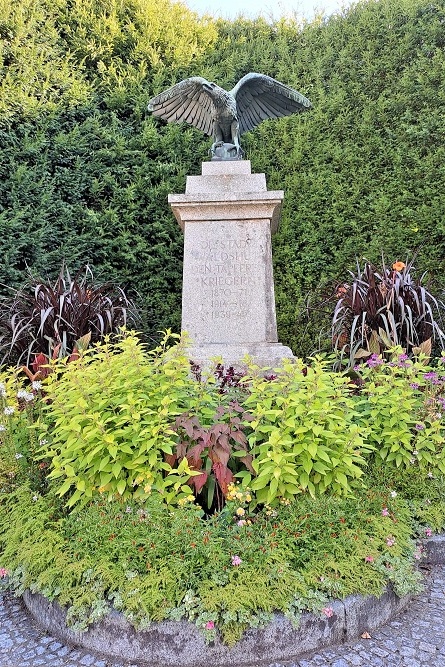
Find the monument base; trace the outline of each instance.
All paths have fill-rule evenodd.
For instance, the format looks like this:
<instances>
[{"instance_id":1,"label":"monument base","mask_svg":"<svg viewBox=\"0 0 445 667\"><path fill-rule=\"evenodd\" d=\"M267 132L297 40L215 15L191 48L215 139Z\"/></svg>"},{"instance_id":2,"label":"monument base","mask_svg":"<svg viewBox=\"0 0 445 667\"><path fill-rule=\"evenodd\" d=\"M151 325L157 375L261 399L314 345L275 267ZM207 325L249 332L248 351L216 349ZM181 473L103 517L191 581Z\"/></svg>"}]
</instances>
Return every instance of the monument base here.
<instances>
[{"instance_id":1,"label":"monument base","mask_svg":"<svg viewBox=\"0 0 445 667\"><path fill-rule=\"evenodd\" d=\"M247 366L242 360L247 355L251 357L253 363L263 368L273 369L280 366L283 359L292 359L294 356L291 349L279 343L257 343L235 344L208 343L200 345L194 345L189 348L188 352L190 360L197 364L204 369L208 369L212 364L214 359L218 359L222 358L223 365L227 368L232 366L237 370L242 370Z\"/></svg>"}]
</instances>

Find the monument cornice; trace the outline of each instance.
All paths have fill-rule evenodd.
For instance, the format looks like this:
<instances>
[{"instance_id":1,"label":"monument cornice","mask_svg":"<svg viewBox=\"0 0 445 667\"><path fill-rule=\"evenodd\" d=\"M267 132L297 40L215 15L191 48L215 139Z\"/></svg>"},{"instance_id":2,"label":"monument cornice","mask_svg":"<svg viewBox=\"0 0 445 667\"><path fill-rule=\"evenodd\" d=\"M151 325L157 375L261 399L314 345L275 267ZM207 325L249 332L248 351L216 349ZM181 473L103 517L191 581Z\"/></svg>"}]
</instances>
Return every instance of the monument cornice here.
<instances>
[{"instance_id":1,"label":"monument cornice","mask_svg":"<svg viewBox=\"0 0 445 667\"><path fill-rule=\"evenodd\" d=\"M169 194L168 199L176 219L183 231L186 222L203 221L219 221L262 220L266 219L270 220L272 234L277 231L280 217L282 201L284 197L284 191L268 191L259 193L238 193L222 195L218 193L206 195Z\"/></svg>"}]
</instances>

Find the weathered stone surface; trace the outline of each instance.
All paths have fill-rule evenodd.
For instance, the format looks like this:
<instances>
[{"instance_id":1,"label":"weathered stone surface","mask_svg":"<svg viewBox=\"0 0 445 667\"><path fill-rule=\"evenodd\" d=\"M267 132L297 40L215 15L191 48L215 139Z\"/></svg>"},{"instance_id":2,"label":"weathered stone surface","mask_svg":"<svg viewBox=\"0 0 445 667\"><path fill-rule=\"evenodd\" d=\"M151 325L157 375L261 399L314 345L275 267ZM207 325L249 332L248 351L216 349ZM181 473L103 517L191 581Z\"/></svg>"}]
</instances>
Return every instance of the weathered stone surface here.
<instances>
[{"instance_id":1,"label":"weathered stone surface","mask_svg":"<svg viewBox=\"0 0 445 667\"><path fill-rule=\"evenodd\" d=\"M216 226L203 222L196 222L186 226L184 240L184 271L182 313L182 329L188 332L194 344L199 345L204 343L247 344L277 342L270 234L270 224L268 220L247 221L243 222L221 220Z\"/></svg>"},{"instance_id":2,"label":"weathered stone surface","mask_svg":"<svg viewBox=\"0 0 445 667\"><path fill-rule=\"evenodd\" d=\"M222 175L251 175L251 164L250 160L243 160L241 161L230 161L222 168L218 162L207 161L202 163L202 176L216 176L220 177Z\"/></svg>"},{"instance_id":3,"label":"weathered stone surface","mask_svg":"<svg viewBox=\"0 0 445 667\"><path fill-rule=\"evenodd\" d=\"M184 260L182 314L182 329L188 333L193 346L189 354L194 361L206 365L213 356L221 356L226 365L237 365L245 354L250 355L257 364L275 367L285 357L293 357L290 349L278 344L275 307L271 242L271 233L277 228L283 192L267 192L264 174L251 174L249 161L203 163L203 176L188 176L185 195L169 195L169 201L176 217L184 232Z\"/></svg>"},{"instance_id":4,"label":"weathered stone surface","mask_svg":"<svg viewBox=\"0 0 445 667\"><path fill-rule=\"evenodd\" d=\"M372 631L386 622L393 616L407 606L412 597L409 595L399 598L389 586L386 591L381 597L353 595L344 600L346 621L346 639L349 640L358 637L364 632L368 632Z\"/></svg>"},{"instance_id":5,"label":"weathered stone surface","mask_svg":"<svg viewBox=\"0 0 445 667\"><path fill-rule=\"evenodd\" d=\"M445 540L443 535L436 535L429 538L423 539L423 545L425 549L425 559L427 563L434 564L445 564Z\"/></svg>"},{"instance_id":6,"label":"weathered stone surface","mask_svg":"<svg viewBox=\"0 0 445 667\"><path fill-rule=\"evenodd\" d=\"M282 191L267 191L262 193L238 192L191 195L186 194L182 195L169 194L168 199L177 220L183 231L187 222L203 221L208 222L218 222L222 220L233 220L238 221L267 219L270 223L271 232L274 233L278 227L281 203L284 195Z\"/></svg>"},{"instance_id":7,"label":"weathered stone surface","mask_svg":"<svg viewBox=\"0 0 445 667\"><path fill-rule=\"evenodd\" d=\"M167 621L155 624L147 630L136 632L120 613L114 612L99 622L92 625L86 633L74 632L64 625L65 611L56 603L47 601L43 596L27 592L24 596L25 603L38 624L54 635L67 641L78 644L86 649L137 662L144 661L155 667L197 667L220 666L236 667L259 664L272 660L287 659L322 646L338 643L343 640L345 629L344 607L341 602L335 602L331 605L334 613L330 619L309 614L304 614L297 629L280 613L265 629L250 629L234 647L229 648L218 640L208 646L197 627L188 622Z\"/></svg>"},{"instance_id":8,"label":"weathered stone surface","mask_svg":"<svg viewBox=\"0 0 445 667\"><path fill-rule=\"evenodd\" d=\"M254 360L256 364L262 368L274 369L281 366L283 359L293 359L292 351L287 347L279 343L267 343L269 344L234 345L224 344L224 348L223 361L226 366L232 366L237 370L242 372L247 368L245 363L242 361L247 355ZM191 360L201 366L209 366L209 360L218 359L221 354L221 344L215 343L216 344L209 343L201 345L192 345L189 349L189 355Z\"/></svg>"}]
</instances>

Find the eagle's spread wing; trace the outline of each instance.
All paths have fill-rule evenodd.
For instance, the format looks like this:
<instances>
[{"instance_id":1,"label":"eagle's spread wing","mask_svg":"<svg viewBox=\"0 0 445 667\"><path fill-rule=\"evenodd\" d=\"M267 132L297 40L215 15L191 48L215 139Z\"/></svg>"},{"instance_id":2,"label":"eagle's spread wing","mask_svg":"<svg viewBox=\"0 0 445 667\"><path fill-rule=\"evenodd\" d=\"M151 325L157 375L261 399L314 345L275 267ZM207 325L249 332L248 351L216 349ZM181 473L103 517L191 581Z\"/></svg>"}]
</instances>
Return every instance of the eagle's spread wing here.
<instances>
[{"instance_id":1,"label":"eagle's spread wing","mask_svg":"<svg viewBox=\"0 0 445 667\"><path fill-rule=\"evenodd\" d=\"M274 118L278 118L309 109L312 105L308 99L298 92L268 76L255 73L249 73L242 78L230 93L236 98L240 135L254 128L264 120Z\"/></svg>"},{"instance_id":2,"label":"eagle's spread wing","mask_svg":"<svg viewBox=\"0 0 445 667\"><path fill-rule=\"evenodd\" d=\"M197 128L211 137L213 130L213 119L215 111L215 107L212 98L203 90L203 85L209 83L205 78L199 77L191 77L177 84L153 98L149 101L148 110L153 112L153 115L158 116L170 122L185 122Z\"/></svg>"}]
</instances>

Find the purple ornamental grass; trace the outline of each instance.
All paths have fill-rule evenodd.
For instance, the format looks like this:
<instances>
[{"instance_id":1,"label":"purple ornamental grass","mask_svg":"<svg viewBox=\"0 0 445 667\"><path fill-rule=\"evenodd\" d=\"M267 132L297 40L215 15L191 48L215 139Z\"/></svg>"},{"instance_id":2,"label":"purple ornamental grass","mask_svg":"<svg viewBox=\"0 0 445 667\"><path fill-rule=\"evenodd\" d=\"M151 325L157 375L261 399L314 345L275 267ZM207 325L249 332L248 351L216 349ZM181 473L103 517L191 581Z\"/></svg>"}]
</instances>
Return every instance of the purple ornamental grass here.
<instances>
[{"instance_id":1,"label":"purple ornamental grass","mask_svg":"<svg viewBox=\"0 0 445 667\"><path fill-rule=\"evenodd\" d=\"M332 321L332 339L334 348L349 355L350 366L354 366L355 360L376 352L380 353L389 348L398 345L405 349L408 354L431 353L431 345L434 340L441 346L445 346L445 334L441 327L442 315L445 305L430 292L425 285L425 274L415 279L412 261L406 263L398 261L387 267L382 259L382 268L377 268L368 261L362 270L358 262L356 271L350 271L350 282L341 284L336 291L337 300Z\"/></svg>"},{"instance_id":2,"label":"purple ornamental grass","mask_svg":"<svg viewBox=\"0 0 445 667\"><path fill-rule=\"evenodd\" d=\"M121 327L135 324L138 318L135 305L118 285L109 282L99 284L95 282L91 268L87 265L82 276L79 272L73 279L66 266L62 265L58 278L53 284L31 277L22 289L11 291L11 296L2 298L0 302L0 363L5 364L29 365L33 358L40 353L46 353L50 358L56 348L60 351L60 356L69 356L73 351L77 341L90 334L92 344L101 340L105 335L118 332Z\"/></svg>"}]
</instances>

